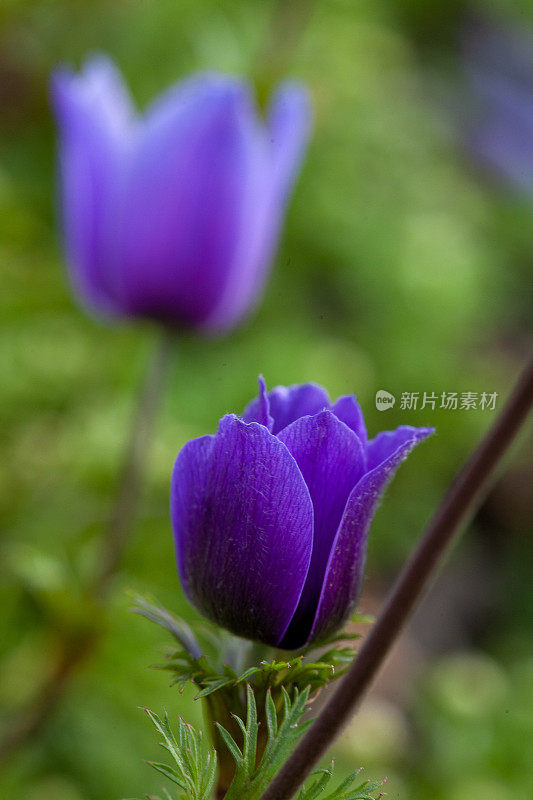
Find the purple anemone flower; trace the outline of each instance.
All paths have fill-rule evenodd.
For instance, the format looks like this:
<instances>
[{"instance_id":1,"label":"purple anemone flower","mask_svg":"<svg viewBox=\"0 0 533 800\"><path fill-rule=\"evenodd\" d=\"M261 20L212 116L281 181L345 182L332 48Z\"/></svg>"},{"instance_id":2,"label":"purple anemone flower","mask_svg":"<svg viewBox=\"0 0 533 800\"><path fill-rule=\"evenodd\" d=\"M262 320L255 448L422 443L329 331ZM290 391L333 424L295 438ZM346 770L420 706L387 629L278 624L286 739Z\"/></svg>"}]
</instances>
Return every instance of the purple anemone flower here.
<instances>
[{"instance_id":1,"label":"purple anemone flower","mask_svg":"<svg viewBox=\"0 0 533 800\"><path fill-rule=\"evenodd\" d=\"M465 69L470 91L469 114L470 118L467 143L471 153L478 162L509 186L529 195L533 192L533 35L528 28L509 25L477 17L469 21L463 36L463 53Z\"/></svg>"},{"instance_id":2,"label":"purple anemone flower","mask_svg":"<svg viewBox=\"0 0 533 800\"><path fill-rule=\"evenodd\" d=\"M294 82L283 83L274 95L265 120L260 117L249 86L243 80L220 74L199 74L182 81L156 100L142 117L136 114L119 72L107 58L99 57L90 60L79 75L62 69L54 74L52 90L54 108L60 134L59 154L64 236L71 280L82 303L99 314L114 316L142 316L214 333L230 329L249 311L261 293L278 239L284 208L306 145L311 117L306 90Z\"/></svg>"},{"instance_id":3,"label":"purple anemone flower","mask_svg":"<svg viewBox=\"0 0 533 800\"><path fill-rule=\"evenodd\" d=\"M259 396L248 405L241 418L229 413L220 422L218 433L189 441L177 456L171 483L171 513L180 577L187 597L204 615L237 635L289 650L326 639L346 622L355 607L362 585L368 529L379 499L396 469L418 442L432 433L433 429L402 426L368 440L362 412L354 396L342 396L332 405L325 390L314 383L275 388L268 394L261 378Z\"/></svg>"}]
</instances>

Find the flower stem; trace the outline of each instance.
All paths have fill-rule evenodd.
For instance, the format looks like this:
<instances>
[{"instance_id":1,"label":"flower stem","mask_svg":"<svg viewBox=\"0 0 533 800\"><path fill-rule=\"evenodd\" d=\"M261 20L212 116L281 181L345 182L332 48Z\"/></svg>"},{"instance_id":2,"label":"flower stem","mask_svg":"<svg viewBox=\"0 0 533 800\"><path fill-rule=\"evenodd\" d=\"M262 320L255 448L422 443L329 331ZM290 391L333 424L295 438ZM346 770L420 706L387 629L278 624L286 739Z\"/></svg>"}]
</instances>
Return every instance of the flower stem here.
<instances>
[{"instance_id":1,"label":"flower stem","mask_svg":"<svg viewBox=\"0 0 533 800\"><path fill-rule=\"evenodd\" d=\"M459 529L479 504L487 489L495 468L511 444L533 405L533 357L519 378L506 404L489 431L456 476L417 546L403 568L385 601L383 609L358 655L340 685L291 756L259 800L288 800L306 778L339 733L366 693L389 650L402 630L417 603L428 588L444 555Z\"/></svg>"},{"instance_id":2,"label":"flower stem","mask_svg":"<svg viewBox=\"0 0 533 800\"><path fill-rule=\"evenodd\" d=\"M272 88L285 77L301 39L314 12L315 3L311 0L275 0L271 10L271 14L265 36L256 54L252 70L255 74L260 103L262 107L267 105Z\"/></svg>"},{"instance_id":3,"label":"flower stem","mask_svg":"<svg viewBox=\"0 0 533 800\"><path fill-rule=\"evenodd\" d=\"M146 463L154 426L162 398L172 350L174 333L165 328L161 333L140 389L115 500L102 541L102 552L90 590L88 601L93 605L103 603L109 594L113 581L119 570L137 517ZM38 734L59 704L72 678L93 653L101 637L102 627L88 627L61 640L55 662L47 679L29 705L8 721L5 727L6 732L0 742L0 763L4 762Z\"/></svg>"},{"instance_id":4,"label":"flower stem","mask_svg":"<svg viewBox=\"0 0 533 800\"><path fill-rule=\"evenodd\" d=\"M169 328L163 328L145 377L141 386L136 410L133 418L130 435L124 458L114 505L102 544L102 551L93 586L93 592L96 599L105 598L120 567L138 512L142 491L145 467L155 423L162 398L175 338L175 332Z\"/></svg>"}]
</instances>

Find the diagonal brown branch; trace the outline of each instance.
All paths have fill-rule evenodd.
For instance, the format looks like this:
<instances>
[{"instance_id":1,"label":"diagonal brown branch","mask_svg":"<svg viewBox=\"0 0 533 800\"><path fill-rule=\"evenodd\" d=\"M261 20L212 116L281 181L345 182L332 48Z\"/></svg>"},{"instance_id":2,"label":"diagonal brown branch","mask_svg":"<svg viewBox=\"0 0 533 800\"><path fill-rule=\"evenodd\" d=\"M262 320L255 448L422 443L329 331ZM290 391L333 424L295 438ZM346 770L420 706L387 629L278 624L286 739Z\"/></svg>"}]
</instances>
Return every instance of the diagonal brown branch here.
<instances>
[{"instance_id":1,"label":"diagonal brown branch","mask_svg":"<svg viewBox=\"0 0 533 800\"><path fill-rule=\"evenodd\" d=\"M102 538L102 551L91 590L91 599L100 604L107 598L115 577L119 570L138 514L139 503L142 492L145 467L154 426L161 401L173 347L174 333L166 328L161 335L149 364L145 377L141 385L116 496L107 528ZM100 635L92 628L73 640L63 640L50 675L28 707L23 709L6 723L6 731L0 742L0 764L35 737L58 706L72 678L91 655L98 644Z\"/></svg>"},{"instance_id":2,"label":"diagonal brown branch","mask_svg":"<svg viewBox=\"0 0 533 800\"><path fill-rule=\"evenodd\" d=\"M376 675L386 655L403 628L415 606L429 586L446 551L460 527L474 510L486 490L496 467L525 421L533 404L533 357L521 375L510 397L489 432L474 451L454 480L414 551L402 570L386 600L383 609L356 659L337 690L288 760L259 800L288 800L313 769L316 763L330 746L360 702Z\"/></svg>"}]
</instances>

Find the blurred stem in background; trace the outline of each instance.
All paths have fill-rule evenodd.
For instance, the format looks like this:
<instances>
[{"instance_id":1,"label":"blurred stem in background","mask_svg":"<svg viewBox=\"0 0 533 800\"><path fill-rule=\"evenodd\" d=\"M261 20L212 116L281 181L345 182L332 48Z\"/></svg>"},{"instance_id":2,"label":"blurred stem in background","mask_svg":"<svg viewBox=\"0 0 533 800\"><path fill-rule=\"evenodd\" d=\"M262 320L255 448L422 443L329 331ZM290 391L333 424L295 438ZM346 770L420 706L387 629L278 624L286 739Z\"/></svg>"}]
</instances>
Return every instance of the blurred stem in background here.
<instances>
[{"instance_id":1,"label":"blurred stem in background","mask_svg":"<svg viewBox=\"0 0 533 800\"><path fill-rule=\"evenodd\" d=\"M160 407L171 360L176 334L172 328L164 327L161 332L147 370L145 378L141 386L117 491L116 500L102 544L102 551L93 588L95 598L104 599L108 594L115 576L119 569L137 517L144 482L145 468L157 415Z\"/></svg>"},{"instance_id":2,"label":"blurred stem in background","mask_svg":"<svg viewBox=\"0 0 533 800\"><path fill-rule=\"evenodd\" d=\"M170 367L176 334L173 329L162 327L158 337L139 391L114 502L101 544L101 553L97 561L94 578L90 587L89 601L102 611L119 571L137 519L145 480L146 468L155 425ZM29 706L7 722L5 735L0 741L0 762L4 761L38 734L47 720L56 708L67 688L70 680L84 662L91 656L105 629L101 616L97 612L95 624L84 627L62 641L48 678Z\"/></svg>"},{"instance_id":3,"label":"blurred stem in background","mask_svg":"<svg viewBox=\"0 0 533 800\"><path fill-rule=\"evenodd\" d=\"M315 3L310 0L275 0L267 32L262 45L258 50L253 71L255 75L259 102L262 108L266 106L273 88L286 74L300 39L313 13Z\"/></svg>"}]
</instances>

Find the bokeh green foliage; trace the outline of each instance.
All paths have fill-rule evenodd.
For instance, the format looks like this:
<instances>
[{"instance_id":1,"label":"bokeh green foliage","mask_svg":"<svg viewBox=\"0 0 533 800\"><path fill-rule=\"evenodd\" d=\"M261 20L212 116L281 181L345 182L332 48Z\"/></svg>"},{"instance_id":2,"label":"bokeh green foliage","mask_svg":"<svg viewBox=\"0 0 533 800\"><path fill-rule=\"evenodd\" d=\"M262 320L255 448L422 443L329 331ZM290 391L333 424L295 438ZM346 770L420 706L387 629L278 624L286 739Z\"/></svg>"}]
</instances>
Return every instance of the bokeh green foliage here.
<instances>
[{"instance_id":1,"label":"bokeh green foliage","mask_svg":"<svg viewBox=\"0 0 533 800\"><path fill-rule=\"evenodd\" d=\"M531 207L482 182L458 149L455 126L431 90L443 60L458 14L454 2L442 42L424 26L433 3L412 0L401 15L385 0L356 3L334 0L321 3L292 45L286 71L309 84L315 107L315 135L291 205L277 262L263 303L249 323L224 340L204 341L186 333L180 340L150 462L143 514L104 620L85 600L130 421L135 390L158 333L147 325L109 326L86 317L70 298L56 230L53 129L48 102L49 73L60 61L79 65L89 52L108 51L124 71L141 108L166 85L193 70L211 68L247 74L263 90L280 67L268 30L274 3L147 0L4 0L0 9L0 317L0 509L3 531L0 564L0 701L7 713L29 700L52 663L61 635L106 625L103 643L37 741L11 762L0 780L0 796L36 800L102 800L159 788L142 759L157 756L151 731L137 705L169 710L199 722L200 712L187 691L181 696L146 666L161 659L161 634L127 612L126 589L152 593L179 614L195 618L183 599L175 571L167 509L169 472L177 451L190 437L213 431L222 413L240 410L254 393L257 373L263 373L269 385L314 380L325 385L333 396L355 391L364 407L371 433L400 424L435 424L439 434L424 444L400 471L373 526L369 556L369 576L386 575L405 556L456 468L494 416L490 411L391 410L378 413L374 404L375 391L497 391L503 397L525 350L533 230ZM516 652L522 653L532 604L530 583L518 592L514 578L524 568L526 520L505 507L496 514L496 526L509 536L498 564L508 591L486 645L500 658L503 680L510 681ZM456 745L465 738L466 722L445 720L439 703L420 700L420 717L429 732L427 759L403 758L393 768L411 800L437 796L437 787L465 762ZM530 765L517 758L522 734L511 737L503 727L494 729L501 752L511 752L499 779L520 800ZM479 755L475 773L490 781L494 754ZM512 687L517 707L531 691L523 680ZM375 763L375 775L387 774L387 763Z\"/></svg>"}]
</instances>

